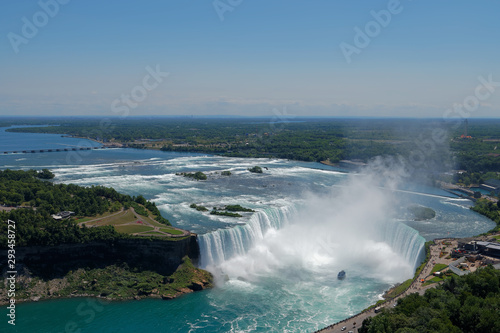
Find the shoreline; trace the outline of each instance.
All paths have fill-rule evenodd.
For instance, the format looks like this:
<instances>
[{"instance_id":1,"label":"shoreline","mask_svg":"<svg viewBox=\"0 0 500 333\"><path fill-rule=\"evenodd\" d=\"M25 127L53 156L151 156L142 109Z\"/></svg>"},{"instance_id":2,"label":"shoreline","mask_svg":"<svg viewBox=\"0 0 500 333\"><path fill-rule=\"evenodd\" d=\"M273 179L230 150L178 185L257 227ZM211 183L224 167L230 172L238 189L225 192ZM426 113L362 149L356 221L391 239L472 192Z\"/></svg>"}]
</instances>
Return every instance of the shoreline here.
<instances>
[{"instance_id":1,"label":"shoreline","mask_svg":"<svg viewBox=\"0 0 500 333\"><path fill-rule=\"evenodd\" d=\"M147 299L171 300L176 299L184 295L213 288L214 284L213 274L194 265L189 257L185 256L182 262L173 273L166 275L146 269L138 271L129 268L127 263L115 263L97 268L90 269L81 267L67 273L60 277L54 277L44 278L38 275L32 275L29 268L24 263L20 270L20 274L16 274L16 283L20 284L14 296L16 303L24 303L41 302L53 300L77 298L89 298L104 299L108 301L129 301ZM0 294L0 305L8 305L12 297L8 295L7 279L3 279Z\"/></svg>"},{"instance_id":2,"label":"shoreline","mask_svg":"<svg viewBox=\"0 0 500 333\"><path fill-rule=\"evenodd\" d=\"M106 300L112 302L125 302L134 300L151 299L158 299L167 300L176 299L186 294L195 292L195 290L191 290L189 291L181 291L173 296L164 298L162 295L155 295L141 296L117 298L102 297L97 295L82 294L78 294L65 296L52 296L44 297L36 300L28 299L30 298L15 301L20 303L29 302L48 301L53 300L77 298L90 298L101 299ZM320 163L329 166L336 167L340 167L330 162L322 161L320 162L312 162L315 163ZM394 298L386 300L385 302L391 302L396 300L401 297L405 293L400 294ZM141 149L141 148L128 147L123 145L124 144L118 143L123 146L120 148L126 148ZM94 141L104 145L104 143L92 139L86 138L81 138ZM464 196L462 197L472 201L476 201L474 199L469 197ZM157 149L147 147L142 149L153 150L159 150ZM426 289L433 288L439 284L433 284L432 286ZM423 262L427 267L429 260ZM461 195L448 191L449 192L457 196ZM209 153L206 154L217 156L222 156ZM415 278L412 283L413 286L417 278ZM111 145L116 145L115 143L107 143ZM389 288L386 292L390 291L393 288ZM1 305L9 303L4 303L0 302ZM333 325L336 325L344 321L339 322ZM349 173L349 171L345 171L345 173ZM447 190L441 187L442 190ZM436 242L436 238L433 242ZM374 309L371 309L370 312ZM323 331L323 329L319 331Z\"/></svg>"},{"instance_id":3,"label":"shoreline","mask_svg":"<svg viewBox=\"0 0 500 333\"><path fill-rule=\"evenodd\" d=\"M177 299L185 295L201 291L212 289L211 287L207 288L204 288L200 290L192 290L188 288L184 291L180 291L172 296L158 295L154 295L127 297L113 298L115 297L104 297L99 295L85 294L77 294L65 296L57 296L37 297L18 299L16 299L16 303L34 303L60 300L80 298L85 298L100 299L105 300L111 302L124 302L145 300L152 299L161 300L165 301ZM10 301L0 301L0 306L8 305Z\"/></svg>"},{"instance_id":4,"label":"shoreline","mask_svg":"<svg viewBox=\"0 0 500 333\"><path fill-rule=\"evenodd\" d=\"M434 277L431 273L436 265L445 262L447 259L439 254L453 248L461 240L469 238L437 238L431 241L433 243L429 247L429 254L426 253L426 258L416 270L415 275L410 286L400 293L392 297L385 298L386 295L398 287L398 284L387 290L383 295L385 299L370 306L364 310L350 317L335 323L314 332L316 333L321 332L327 333L344 332L341 328L345 326L348 330L351 327L362 326L363 321L369 317L375 317L382 308L390 308L397 305L397 300L405 297L413 293L418 293L422 295L429 289L435 288L441 284L444 280L424 285L427 281L431 280L430 277ZM445 271L449 269L449 263L447 267L438 271ZM477 235L470 238L479 238L485 236ZM451 263L457 260L455 259L448 260ZM421 271L418 274L416 273L422 267Z\"/></svg>"},{"instance_id":5,"label":"shoreline","mask_svg":"<svg viewBox=\"0 0 500 333\"><path fill-rule=\"evenodd\" d=\"M434 239L432 245L429 246L429 253L426 253L426 258L418 268L416 269L415 274L409 287L394 297L385 299L380 303L375 303L362 311L350 317L335 323L314 332L316 333L321 332L329 333L345 331L340 327L357 327L356 325L362 326L362 323L366 318L375 316L378 312L378 308L391 306L391 304L397 304L397 299L407 296L406 294L410 290L414 290L418 285L422 275L428 271L431 272L432 268L427 267L433 257L432 252L432 246L437 246L436 241L440 239ZM397 284L395 286L385 291L383 295L387 295L393 289L397 288ZM426 287L423 291L434 287L438 285L437 282ZM423 267L421 271L417 274L417 272L420 267ZM423 289L423 286L419 287Z\"/></svg>"}]
</instances>

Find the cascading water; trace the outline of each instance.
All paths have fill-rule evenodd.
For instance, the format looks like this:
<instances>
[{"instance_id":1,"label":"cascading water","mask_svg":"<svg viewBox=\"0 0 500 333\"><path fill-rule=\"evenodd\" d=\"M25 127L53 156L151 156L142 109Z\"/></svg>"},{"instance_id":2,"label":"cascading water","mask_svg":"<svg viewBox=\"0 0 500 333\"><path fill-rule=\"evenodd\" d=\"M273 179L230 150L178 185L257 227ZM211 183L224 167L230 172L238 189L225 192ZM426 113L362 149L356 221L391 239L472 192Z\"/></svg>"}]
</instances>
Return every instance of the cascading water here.
<instances>
[{"instance_id":1,"label":"cascading water","mask_svg":"<svg viewBox=\"0 0 500 333\"><path fill-rule=\"evenodd\" d=\"M253 214L247 224L226 229L220 229L210 233L202 235L198 238L201 256L201 267L205 268L215 266L237 255L245 255L258 240L262 240L267 232L271 230L279 230L289 222L294 214L296 214L296 209L292 206L286 206L277 208L269 208Z\"/></svg>"},{"instance_id":2,"label":"cascading water","mask_svg":"<svg viewBox=\"0 0 500 333\"><path fill-rule=\"evenodd\" d=\"M400 254L410 265L414 271L423 260L425 255L424 249L425 245L425 239L415 230L400 222L388 222L384 229L385 241L395 252Z\"/></svg>"},{"instance_id":3,"label":"cascading water","mask_svg":"<svg viewBox=\"0 0 500 333\"><path fill-rule=\"evenodd\" d=\"M201 267L208 269L219 276L234 273L229 277L249 279L248 272L255 273L256 267L264 271L271 269L277 272L284 269L297 271L307 271L322 267L326 270L339 270L347 267L361 275L367 270L378 276L394 282L411 275L422 259L425 240L413 229L402 223L386 219L366 226L364 232L359 230L356 223L351 224L334 217L320 221L311 216L311 221L305 220L303 211L292 206L287 207L269 208L255 213L245 225L227 229L222 229L200 236L199 241L201 256ZM351 237L345 237L346 234L358 235Z\"/></svg>"},{"instance_id":4,"label":"cascading water","mask_svg":"<svg viewBox=\"0 0 500 333\"><path fill-rule=\"evenodd\" d=\"M443 237L467 237L490 230L496 224L472 211L458 199L439 199L425 189L419 195L405 191L391 197L390 190L379 190L373 181L379 175L367 179L357 175L343 175L309 168L305 163L281 160L242 159L204 156L157 151L128 149L93 150L79 165L67 165L66 153L55 153L34 159L26 159L14 154L4 157L3 168L29 169L49 167L57 175L55 182L110 186L129 195L145 194L156 202L160 210L178 226L199 233L203 262L218 266L230 279L214 289L181 297L175 301L145 300L138 302L113 302L106 304L90 323L74 312L83 301L78 298L19 304L19 312L24 313L19 332L63 332L67 321L74 321L82 330L91 332L106 331L135 332L139 331L192 332L311 332L348 317L375 303L391 285L411 278L423 240L404 224L386 222L398 219L412 226L428 239ZM270 207L286 206L299 201L298 207L260 209L249 218L248 225L202 235L207 231L242 219L222 218L214 224L215 216L204 216L188 207L192 202L219 205L231 203L256 209L261 204ZM406 207L406 202L430 207L436 211L437 217L431 221L411 221L405 218L405 212L395 213L393 207ZM177 171L232 170L232 177L198 183L175 175ZM267 166L270 170L259 176L247 174L247 168L255 165ZM347 279L337 280L339 270L346 270ZM32 142L41 134L27 134ZM61 321L53 321L53 313L57 313ZM308 199L307 190L317 194ZM62 144L69 138L58 137ZM328 194L328 186L335 186Z\"/></svg>"}]
</instances>

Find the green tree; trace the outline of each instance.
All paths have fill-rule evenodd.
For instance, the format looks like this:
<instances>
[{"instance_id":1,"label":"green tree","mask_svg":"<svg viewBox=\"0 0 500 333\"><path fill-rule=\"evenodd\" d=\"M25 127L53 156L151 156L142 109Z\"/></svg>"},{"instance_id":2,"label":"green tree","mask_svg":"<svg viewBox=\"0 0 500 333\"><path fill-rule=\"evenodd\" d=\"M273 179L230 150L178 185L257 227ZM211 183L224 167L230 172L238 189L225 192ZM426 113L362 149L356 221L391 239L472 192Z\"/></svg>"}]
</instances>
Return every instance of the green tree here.
<instances>
[{"instance_id":1,"label":"green tree","mask_svg":"<svg viewBox=\"0 0 500 333\"><path fill-rule=\"evenodd\" d=\"M248 169L248 171L252 172L253 173L263 173L263 171L261 167L259 166L255 166L253 167Z\"/></svg>"}]
</instances>

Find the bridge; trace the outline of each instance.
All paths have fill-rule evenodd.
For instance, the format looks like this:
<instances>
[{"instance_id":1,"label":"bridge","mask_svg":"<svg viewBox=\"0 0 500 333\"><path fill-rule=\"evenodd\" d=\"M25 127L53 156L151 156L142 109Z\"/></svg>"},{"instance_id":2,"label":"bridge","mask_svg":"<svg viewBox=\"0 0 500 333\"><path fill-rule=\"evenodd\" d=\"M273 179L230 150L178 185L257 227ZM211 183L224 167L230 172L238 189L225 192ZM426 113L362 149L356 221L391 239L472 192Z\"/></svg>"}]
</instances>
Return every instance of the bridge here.
<instances>
[{"instance_id":1,"label":"bridge","mask_svg":"<svg viewBox=\"0 0 500 333\"><path fill-rule=\"evenodd\" d=\"M88 150L93 150L110 148L114 148L115 147L107 146L103 146L99 147L81 147L63 148L41 149L34 149L36 150L28 149L24 150L8 151L0 151L0 155L15 154L23 154L21 153L28 154L40 153L61 152L79 151Z\"/></svg>"}]
</instances>

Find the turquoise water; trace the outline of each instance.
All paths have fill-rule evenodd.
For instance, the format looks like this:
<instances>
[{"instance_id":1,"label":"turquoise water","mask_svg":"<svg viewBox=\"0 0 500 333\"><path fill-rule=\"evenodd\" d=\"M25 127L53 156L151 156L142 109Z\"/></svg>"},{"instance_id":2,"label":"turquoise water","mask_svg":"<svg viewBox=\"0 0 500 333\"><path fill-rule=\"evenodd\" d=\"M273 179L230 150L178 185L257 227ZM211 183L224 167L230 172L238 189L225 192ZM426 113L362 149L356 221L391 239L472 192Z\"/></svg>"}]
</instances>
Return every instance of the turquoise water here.
<instances>
[{"instance_id":1,"label":"turquoise water","mask_svg":"<svg viewBox=\"0 0 500 333\"><path fill-rule=\"evenodd\" d=\"M486 195L490 195L492 191L490 191L477 187L471 187L470 190L475 191L479 191L481 194Z\"/></svg>"},{"instance_id":2,"label":"turquoise water","mask_svg":"<svg viewBox=\"0 0 500 333\"><path fill-rule=\"evenodd\" d=\"M462 237L477 234L491 229L494 223L468 209L470 202L437 189L410 184L400 184L394 189L380 188L372 178L342 173L334 168L319 164L272 159L246 159L125 149L94 150L77 160L68 159L68 153L0 155L0 168L17 168L24 169L49 167L56 175L55 181L83 185L106 185L131 195L143 194L147 198L156 202L162 213L175 225L198 233L202 256L199 264L216 275L217 287L211 290L187 295L172 301L146 300L100 304L81 299L58 300L17 305L17 326L12 332L61 332L79 329L83 332L248 332L298 332L315 330L347 317L376 302L387 288L410 277L418 262L424 240L439 237ZM240 204L258 211L239 219L207 215L188 208L192 202L210 207L231 204ZM438 215L431 221L413 221L406 208L411 203L433 208ZM174 174L185 171L203 171L209 175L207 182L197 182ZM257 164L268 169L261 175L250 174L246 169ZM344 269L348 277L341 281L336 279L337 272ZM219 175L222 170L231 170L232 176L226 177ZM5 319L0 325L3 331L7 324ZM23 134L28 143L32 134Z\"/></svg>"}]
</instances>

